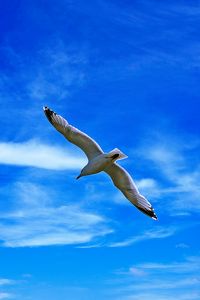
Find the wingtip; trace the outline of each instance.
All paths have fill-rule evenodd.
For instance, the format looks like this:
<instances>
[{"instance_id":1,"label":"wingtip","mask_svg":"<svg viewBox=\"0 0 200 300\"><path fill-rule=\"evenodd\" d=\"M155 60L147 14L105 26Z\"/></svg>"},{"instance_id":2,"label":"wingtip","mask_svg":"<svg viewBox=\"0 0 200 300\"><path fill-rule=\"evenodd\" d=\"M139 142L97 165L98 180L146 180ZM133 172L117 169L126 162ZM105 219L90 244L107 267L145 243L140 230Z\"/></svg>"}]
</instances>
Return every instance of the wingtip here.
<instances>
[{"instance_id":1,"label":"wingtip","mask_svg":"<svg viewBox=\"0 0 200 300\"><path fill-rule=\"evenodd\" d=\"M153 215L152 219L158 221L158 218L154 212L154 217Z\"/></svg>"},{"instance_id":2,"label":"wingtip","mask_svg":"<svg viewBox=\"0 0 200 300\"><path fill-rule=\"evenodd\" d=\"M157 216L154 212L154 211L150 214L146 214L149 216L154 220L158 221L158 217Z\"/></svg>"},{"instance_id":3,"label":"wingtip","mask_svg":"<svg viewBox=\"0 0 200 300\"><path fill-rule=\"evenodd\" d=\"M149 216L153 219L157 221L158 219L157 215L155 213L153 208L152 208L150 213Z\"/></svg>"},{"instance_id":4,"label":"wingtip","mask_svg":"<svg viewBox=\"0 0 200 300\"><path fill-rule=\"evenodd\" d=\"M46 106L43 106L43 110L47 118L51 123L52 121L52 114L54 113L55 114L51 109Z\"/></svg>"},{"instance_id":5,"label":"wingtip","mask_svg":"<svg viewBox=\"0 0 200 300\"><path fill-rule=\"evenodd\" d=\"M154 220L158 220L158 218L153 209L153 208L150 210L148 210L138 206L136 206L139 210L145 214L150 217Z\"/></svg>"}]
</instances>

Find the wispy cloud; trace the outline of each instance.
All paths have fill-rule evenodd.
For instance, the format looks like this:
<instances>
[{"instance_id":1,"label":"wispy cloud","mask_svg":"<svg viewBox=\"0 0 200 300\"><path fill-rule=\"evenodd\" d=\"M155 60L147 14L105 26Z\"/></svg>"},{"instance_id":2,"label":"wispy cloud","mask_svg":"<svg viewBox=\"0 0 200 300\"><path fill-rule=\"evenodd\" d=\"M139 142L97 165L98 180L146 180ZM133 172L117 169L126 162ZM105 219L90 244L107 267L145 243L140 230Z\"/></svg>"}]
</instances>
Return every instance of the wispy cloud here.
<instances>
[{"instance_id":1,"label":"wispy cloud","mask_svg":"<svg viewBox=\"0 0 200 300\"><path fill-rule=\"evenodd\" d=\"M86 159L83 152L83 157L76 156L69 151L60 147L47 145L44 144L39 141L34 140L30 140L22 143L14 143L10 142L4 143L0 142L0 164L6 164L13 165L34 167L48 169L56 170L75 169L81 169L86 162Z\"/></svg>"},{"instance_id":2,"label":"wispy cloud","mask_svg":"<svg viewBox=\"0 0 200 300\"><path fill-rule=\"evenodd\" d=\"M177 228L173 227L167 228L164 228L160 227L155 229L145 231L139 235L126 239L122 241L116 242L110 244L109 247L124 247L132 245L132 244L140 242L146 240L157 239L161 239L169 237L173 235L177 232Z\"/></svg>"},{"instance_id":3,"label":"wispy cloud","mask_svg":"<svg viewBox=\"0 0 200 300\"><path fill-rule=\"evenodd\" d=\"M54 36L54 45L50 46L44 45L46 46L41 47L37 53L32 53L33 57L31 59L24 54L22 55L9 45L0 46L0 52L6 63L11 66L18 69L17 76L14 72L9 74L9 78L2 73L0 73L0 83L4 82L3 88L0 92L9 97L9 86L11 82L18 83L18 90L15 91L15 95L25 96L27 99L36 100L43 100L47 98L58 98L59 100L66 99L69 95L73 85L79 86L82 85L85 79L84 68L85 64L87 64L87 60L84 54L79 51L73 50L66 46L60 38Z\"/></svg>"},{"instance_id":4,"label":"wispy cloud","mask_svg":"<svg viewBox=\"0 0 200 300\"><path fill-rule=\"evenodd\" d=\"M170 295L169 291L166 295L166 293L156 292L147 292L145 293L137 293L136 295L120 296L120 298L115 298L118 300L136 300L140 299L147 300L151 299L160 300L174 300L174 297L178 297L179 300L198 300L200 296L200 293L198 292L193 292L189 293L185 292L181 294L179 293L178 295L174 296L172 292Z\"/></svg>"},{"instance_id":5,"label":"wispy cloud","mask_svg":"<svg viewBox=\"0 0 200 300\"><path fill-rule=\"evenodd\" d=\"M4 278L0 278L0 285L1 289L5 287L14 285L20 282L12 279ZM7 299L14 298L14 294L10 293L11 292L6 292L0 291L0 299Z\"/></svg>"},{"instance_id":6,"label":"wispy cloud","mask_svg":"<svg viewBox=\"0 0 200 300\"><path fill-rule=\"evenodd\" d=\"M198 299L200 292L199 287L200 281L200 277L199 271L200 261L198 256L194 257L189 257L181 261L173 261L161 263L151 262L133 265L127 270L116 271L116 275L121 278L120 287L119 285L119 281L115 281L118 285L118 296L120 293L120 297L116 297L116 299L130 300L143 299L161 299L165 300L169 299L173 299L176 297L179 299ZM191 293L191 297L187 296Z\"/></svg>"},{"instance_id":7,"label":"wispy cloud","mask_svg":"<svg viewBox=\"0 0 200 300\"><path fill-rule=\"evenodd\" d=\"M196 256L190 256L192 257L188 257L186 260L179 262L161 263L145 263L138 265L139 268L151 271L152 272L161 272L161 270L167 270L167 272L178 273L188 273L193 271L194 270L199 270L200 262L200 257Z\"/></svg>"},{"instance_id":8,"label":"wispy cloud","mask_svg":"<svg viewBox=\"0 0 200 300\"><path fill-rule=\"evenodd\" d=\"M69 93L70 88L76 83L76 87L83 84L84 80L84 74L83 67L87 61L83 54L77 53L73 53L67 49L61 40L57 40L57 45L53 48L47 48L40 51L38 59L40 63L34 65L33 76L27 84L27 91L30 97L36 99L42 99L46 98L50 96L54 96L59 97L60 100L67 97Z\"/></svg>"},{"instance_id":9,"label":"wispy cloud","mask_svg":"<svg viewBox=\"0 0 200 300\"><path fill-rule=\"evenodd\" d=\"M72 102L71 98L74 92L78 90L85 82L85 67L87 60L81 50L70 49L58 38L54 37L55 41L51 46L47 43L35 52L33 51L31 57L24 52L22 53L8 44L0 47L0 55L10 71L5 73L3 69L0 72L0 82L1 112L5 117L0 119L0 124L4 129L1 135L4 140L11 141L11 136L20 140L26 140L29 135L29 138L40 136L42 139L45 134L41 106L48 104L56 109L61 108L68 108ZM14 102L18 104L16 106Z\"/></svg>"},{"instance_id":10,"label":"wispy cloud","mask_svg":"<svg viewBox=\"0 0 200 300\"><path fill-rule=\"evenodd\" d=\"M9 293L5 292L0 292L0 299L8 299L13 298L13 295Z\"/></svg>"},{"instance_id":11,"label":"wispy cloud","mask_svg":"<svg viewBox=\"0 0 200 300\"><path fill-rule=\"evenodd\" d=\"M0 286L9 285L11 285L16 283L17 282L11 279L4 278L0 278Z\"/></svg>"},{"instance_id":12,"label":"wispy cloud","mask_svg":"<svg viewBox=\"0 0 200 300\"><path fill-rule=\"evenodd\" d=\"M187 249L191 247L187 244L185 243L184 243L180 243L176 245L176 249L177 248Z\"/></svg>"},{"instance_id":13,"label":"wispy cloud","mask_svg":"<svg viewBox=\"0 0 200 300\"><path fill-rule=\"evenodd\" d=\"M71 205L55 206L55 204L50 203L48 193L43 187L33 184L22 182L24 183L18 183L17 187L20 198L18 201L16 209L4 214L1 214L0 221L0 235L1 245L5 247L24 247L56 245L79 244L90 242L101 236L111 233L112 229L108 225L106 219L96 213L88 212L83 209L78 205Z\"/></svg>"},{"instance_id":14,"label":"wispy cloud","mask_svg":"<svg viewBox=\"0 0 200 300\"><path fill-rule=\"evenodd\" d=\"M145 276L146 274L144 271L136 267L130 267L129 271L132 275L137 276Z\"/></svg>"},{"instance_id":15,"label":"wispy cloud","mask_svg":"<svg viewBox=\"0 0 200 300\"><path fill-rule=\"evenodd\" d=\"M191 142L189 146L178 140L174 143L175 138L165 136L164 139L160 137L155 140L154 138L154 145L146 141L145 145L138 150L138 154L144 158L146 162L151 161L151 165L154 167L159 179L157 181L161 180L160 184L154 186L159 196L163 198L167 197L171 199L170 203L161 207L165 210L169 210L171 215L178 215L200 210L200 203L199 205L200 193L199 183L200 177L200 160L194 156L194 149L196 152L199 148L199 144L191 140Z\"/></svg>"},{"instance_id":16,"label":"wispy cloud","mask_svg":"<svg viewBox=\"0 0 200 300\"><path fill-rule=\"evenodd\" d=\"M158 183L155 179L151 178L144 178L140 180L138 180L137 179L136 184L139 190L148 197L152 197L157 198L160 196L160 188Z\"/></svg>"}]
</instances>

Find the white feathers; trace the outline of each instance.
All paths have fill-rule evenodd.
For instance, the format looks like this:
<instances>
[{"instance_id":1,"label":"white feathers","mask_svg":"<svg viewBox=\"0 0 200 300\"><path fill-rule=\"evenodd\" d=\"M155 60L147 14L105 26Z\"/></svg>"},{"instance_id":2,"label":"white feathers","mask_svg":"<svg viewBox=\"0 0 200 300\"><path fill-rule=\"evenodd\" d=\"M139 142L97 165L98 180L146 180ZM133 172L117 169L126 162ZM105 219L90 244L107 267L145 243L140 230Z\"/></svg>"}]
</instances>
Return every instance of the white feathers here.
<instances>
[{"instance_id":1,"label":"white feathers","mask_svg":"<svg viewBox=\"0 0 200 300\"><path fill-rule=\"evenodd\" d=\"M72 143L76 145L82 149L85 153L89 160L101 154L103 154L103 151L99 145L90 137L76 128L70 125L69 124L65 119L51 110L47 107L45 107L44 110L46 116L53 126L60 132Z\"/></svg>"},{"instance_id":2,"label":"white feathers","mask_svg":"<svg viewBox=\"0 0 200 300\"><path fill-rule=\"evenodd\" d=\"M110 157L111 157L117 154L119 155L117 158L117 160L128 158L129 157L122 152L122 151L117 148L116 148L111 151L105 156Z\"/></svg>"},{"instance_id":3,"label":"white feathers","mask_svg":"<svg viewBox=\"0 0 200 300\"><path fill-rule=\"evenodd\" d=\"M157 217L151 205L144 196L140 194L131 177L127 171L116 163L114 162L117 160L127 158L127 156L117 148L113 149L113 150L106 154L103 151L99 145L90 137L76 128L72 126L62 117L51 110L47 107L44 107L44 112L48 119L51 123L58 131L64 135L67 140L81 148L85 153L88 158L88 164L81 170L86 172L85 174L82 172L77 178L87 175L96 173L101 171L105 171L111 178L115 186L123 193L125 197L141 211L152 218L157 220Z\"/></svg>"},{"instance_id":4,"label":"white feathers","mask_svg":"<svg viewBox=\"0 0 200 300\"><path fill-rule=\"evenodd\" d=\"M111 178L115 186L123 193L126 198L140 210L154 219L158 219L151 205L144 196L140 195L140 194L133 180L128 172L123 168L116 163L113 163L113 164L104 170Z\"/></svg>"}]
</instances>

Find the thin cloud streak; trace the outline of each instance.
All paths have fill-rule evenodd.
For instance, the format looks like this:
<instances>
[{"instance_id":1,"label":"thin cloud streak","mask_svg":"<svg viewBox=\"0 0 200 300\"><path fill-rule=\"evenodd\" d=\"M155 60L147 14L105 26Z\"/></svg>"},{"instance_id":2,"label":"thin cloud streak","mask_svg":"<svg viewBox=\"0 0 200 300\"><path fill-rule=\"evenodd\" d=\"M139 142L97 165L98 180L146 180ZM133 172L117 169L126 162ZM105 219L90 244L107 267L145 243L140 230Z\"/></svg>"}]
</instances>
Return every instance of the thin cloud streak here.
<instances>
[{"instance_id":1,"label":"thin cloud streak","mask_svg":"<svg viewBox=\"0 0 200 300\"><path fill-rule=\"evenodd\" d=\"M172 293L170 296L168 292L168 295L161 293L158 294L157 292L150 292L152 293L146 292L148 293L137 293L137 295L131 295L118 298L115 299L120 300L139 300L137 299L147 300L151 299L158 300L174 300L177 296L176 296ZM195 292L193 293L186 293L178 294L178 297L179 300L199 300L200 294L199 292L195 293Z\"/></svg>"},{"instance_id":2,"label":"thin cloud streak","mask_svg":"<svg viewBox=\"0 0 200 300\"><path fill-rule=\"evenodd\" d=\"M123 241L111 243L109 246L110 247L124 247L132 245L132 244L147 240L156 239L160 239L169 237L175 234L177 230L177 228L173 227L168 228L164 228L160 227L160 228L153 230L149 230L142 233L131 238L127 239Z\"/></svg>"},{"instance_id":3,"label":"thin cloud streak","mask_svg":"<svg viewBox=\"0 0 200 300\"><path fill-rule=\"evenodd\" d=\"M179 262L161 263L144 263L137 266L142 269L147 270L154 272L159 272L163 270L166 270L167 272L174 273L190 273L188 272L198 271L200 266L200 257L196 256L198 257L189 257L183 262Z\"/></svg>"}]
</instances>

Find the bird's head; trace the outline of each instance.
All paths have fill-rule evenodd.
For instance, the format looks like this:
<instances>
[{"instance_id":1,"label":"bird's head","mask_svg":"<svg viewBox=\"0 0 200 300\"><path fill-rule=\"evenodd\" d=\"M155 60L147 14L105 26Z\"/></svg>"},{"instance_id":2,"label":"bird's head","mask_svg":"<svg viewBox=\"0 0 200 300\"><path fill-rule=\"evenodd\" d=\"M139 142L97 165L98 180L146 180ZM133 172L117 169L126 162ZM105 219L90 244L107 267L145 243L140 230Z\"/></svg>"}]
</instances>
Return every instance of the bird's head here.
<instances>
[{"instance_id":1,"label":"bird's head","mask_svg":"<svg viewBox=\"0 0 200 300\"><path fill-rule=\"evenodd\" d=\"M79 178L84 176L87 175L85 171L85 168L83 168L80 173L76 178L76 179L80 179Z\"/></svg>"}]
</instances>

